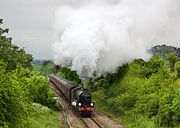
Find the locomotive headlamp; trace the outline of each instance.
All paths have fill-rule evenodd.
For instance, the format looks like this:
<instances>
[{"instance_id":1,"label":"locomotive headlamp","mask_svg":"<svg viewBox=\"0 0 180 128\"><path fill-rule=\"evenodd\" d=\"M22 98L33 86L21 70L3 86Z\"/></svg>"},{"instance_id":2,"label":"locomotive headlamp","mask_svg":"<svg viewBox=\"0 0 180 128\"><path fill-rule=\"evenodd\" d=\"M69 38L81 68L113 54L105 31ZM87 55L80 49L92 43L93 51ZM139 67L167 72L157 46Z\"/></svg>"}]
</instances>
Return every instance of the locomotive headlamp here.
<instances>
[{"instance_id":1,"label":"locomotive headlamp","mask_svg":"<svg viewBox=\"0 0 180 128\"><path fill-rule=\"evenodd\" d=\"M78 106L81 106L81 103L78 103Z\"/></svg>"},{"instance_id":2,"label":"locomotive headlamp","mask_svg":"<svg viewBox=\"0 0 180 128\"><path fill-rule=\"evenodd\" d=\"M92 106L94 106L94 103L89 104Z\"/></svg>"}]
</instances>

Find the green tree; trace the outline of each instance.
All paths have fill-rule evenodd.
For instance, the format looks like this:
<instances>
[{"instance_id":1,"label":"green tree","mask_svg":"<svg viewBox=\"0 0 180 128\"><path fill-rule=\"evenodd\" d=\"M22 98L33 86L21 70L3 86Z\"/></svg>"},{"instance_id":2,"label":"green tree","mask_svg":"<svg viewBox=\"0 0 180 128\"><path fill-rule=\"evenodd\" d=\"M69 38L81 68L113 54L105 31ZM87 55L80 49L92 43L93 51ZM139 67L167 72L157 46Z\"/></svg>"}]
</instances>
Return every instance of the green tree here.
<instances>
[{"instance_id":1,"label":"green tree","mask_svg":"<svg viewBox=\"0 0 180 128\"><path fill-rule=\"evenodd\" d=\"M176 50L175 49L175 48L171 46L168 46L164 44L162 45L158 45L151 48L151 50L153 54L153 55L157 55L164 59L166 58L166 55Z\"/></svg>"},{"instance_id":2,"label":"green tree","mask_svg":"<svg viewBox=\"0 0 180 128\"><path fill-rule=\"evenodd\" d=\"M58 73L59 76L68 80L74 83L78 84L82 84L80 79L76 72L77 71L72 71L71 69L64 67L63 68L62 67Z\"/></svg>"},{"instance_id":3,"label":"green tree","mask_svg":"<svg viewBox=\"0 0 180 128\"><path fill-rule=\"evenodd\" d=\"M167 55L167 59L169 62L170 70L173 71L174 71L175 62L176 63L179 59L180 61L180 58L178 57L176 52L172 52Z\"/></svg>"},{"instance_id":4,"label":"green tree","mask_svg":"<svg viewBox=\"0 0 180 128\"><path fill-rule=\"evenodd\" d=\"M46 75L54 73L54 74L57 73L57 68L55 64L51 61L45 61L42 66L40 70L41 73L42 71L42 74L46 76Z\"/></svg>"},{"instance_id":5,"label":"green tree","mask_svg":"<svg viewBox=\"0 0 180 128\"><path fill-rule=\"evenodd\" d=\"M180 61L179 61L175 64L175 68L177 73L177 77L180 78Z\"/></svg>"},{"instance_id":6,"label":"green tree","mask_svg":"<svg viewBox=\"0 0 180 128\"><path fill-rule=\"evenodd\" d=\"M2 61L7 62L7 71L11 71L15 69L16 69L17 64L21 65L22 67L26 67L31 68L32 55L26 53L24 49L20 48L17 46L13 44L12 43L12 38L7 37L5 34L7 34L9 30L10 29L4 29L0 28L0 60L4 60ZM2 18L0 21L0 26L2 23Z\"/></svg>"}]
</instances>

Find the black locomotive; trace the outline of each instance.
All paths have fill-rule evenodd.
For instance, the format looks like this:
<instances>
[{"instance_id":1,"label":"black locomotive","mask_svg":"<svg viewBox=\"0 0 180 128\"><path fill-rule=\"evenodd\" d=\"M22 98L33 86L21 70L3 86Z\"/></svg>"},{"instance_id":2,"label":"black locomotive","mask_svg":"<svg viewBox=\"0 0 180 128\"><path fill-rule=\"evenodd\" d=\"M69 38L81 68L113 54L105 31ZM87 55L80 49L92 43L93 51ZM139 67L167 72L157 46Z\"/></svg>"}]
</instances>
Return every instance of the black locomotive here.
<instances>
[{"instance_id":1,"label":"black locomotive","mask_svg":"<svg viewBox=\"0 0 180 128\"><path fill-rule=\"evenodd\" d=\"M54 86L56 89L57 90L63 95L79 113L80 115L85 116L91 116L91 115L93 111L94 104L91 100L91 96L90 92L86 89L82 89L82 88L64 79L56 76L54 75L49 75L49 80L50 84Z\"/></svg>"}]
</instances>

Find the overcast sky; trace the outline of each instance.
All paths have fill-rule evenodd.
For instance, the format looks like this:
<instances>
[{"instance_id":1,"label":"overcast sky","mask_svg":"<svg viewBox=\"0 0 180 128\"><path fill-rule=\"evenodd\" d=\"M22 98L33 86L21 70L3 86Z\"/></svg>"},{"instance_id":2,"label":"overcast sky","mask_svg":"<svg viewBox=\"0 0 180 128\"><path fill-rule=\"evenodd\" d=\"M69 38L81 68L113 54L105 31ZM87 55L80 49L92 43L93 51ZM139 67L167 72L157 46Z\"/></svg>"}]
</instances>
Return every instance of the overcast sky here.
<instances>
[{"instance_id":1,"label":"overcast sky","mask_svg":"<svg viewBox=\"0 0 180 128\"><path fill-rule=\"evenodd\" d=\"M53 37L54 33L52 25L53 20L55 11L60 5L60 0L0 0L0 19L2 18L4 23L3 27L8 28L10 29L9 34L13 39L13 42L18 45L18 46L23 48L24 47L27 52L31 53L34 57L35 58L52 58L53 56L52 45L54 41Z\"/></svg>"},{"instance_id":2,"label":"overcast sky","mask_svg":"<svg viewBox=\"0 0 180 128\"><path fill-rule=\"evenodd\" d=\"M55 39L55 33L53 29L53 23L54 15L57 9L62 5L63 1L65 2L70 1L74 3L75 5L75 0L23 0L0 0L0 20L2 17L4 23L3 27L6 28L10 28L9 35L13 38L13 42L20 47L25 49L28 53L32 54L34 58L53 58L53 54L52 45L54 43ZM176 0L178 3L178 9L180 5L180 0ZM77 1L81 1L83 0L79 0ZM83 1L87 1L89 0L85 0Z\"/></svg>"}]
</instances>

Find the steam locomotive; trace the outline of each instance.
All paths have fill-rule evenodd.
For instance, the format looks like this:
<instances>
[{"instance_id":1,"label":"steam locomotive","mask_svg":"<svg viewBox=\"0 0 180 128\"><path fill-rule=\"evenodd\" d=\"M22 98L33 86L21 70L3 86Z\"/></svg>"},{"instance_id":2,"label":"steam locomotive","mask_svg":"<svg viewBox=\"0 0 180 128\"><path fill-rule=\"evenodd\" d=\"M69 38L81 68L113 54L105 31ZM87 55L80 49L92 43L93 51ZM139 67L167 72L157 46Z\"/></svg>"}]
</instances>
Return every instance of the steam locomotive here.
<instances>
[{"instance_id":1,"label":"steam locomotive","mask_svg":"<svg viewBox=\"0 0 180 128\"><path fill-rule=\"evenodd\" d=\"M91 100L91 96L90 92L86 89L82 89L82 88L64 79L56 76L54 75L49 75L49 80L50 84L54 86L71 104L78 112L81 116L91 116L91 115L93 111L94 104Z\"/></svg>"}]
</instances>

